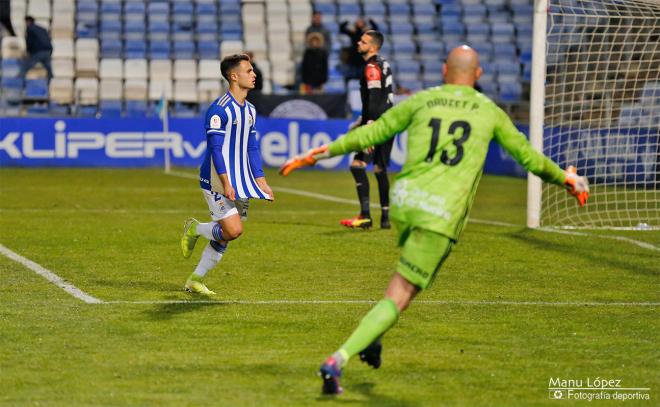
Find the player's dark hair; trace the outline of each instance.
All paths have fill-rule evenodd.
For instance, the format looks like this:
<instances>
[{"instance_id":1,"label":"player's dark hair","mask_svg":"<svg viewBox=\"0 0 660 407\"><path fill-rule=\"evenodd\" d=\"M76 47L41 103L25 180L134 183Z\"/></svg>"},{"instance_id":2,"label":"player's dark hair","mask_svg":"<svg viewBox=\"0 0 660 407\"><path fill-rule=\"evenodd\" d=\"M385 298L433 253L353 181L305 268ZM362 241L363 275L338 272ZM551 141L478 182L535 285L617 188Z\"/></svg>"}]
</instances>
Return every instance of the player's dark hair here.
<instances>
[{"instance_id":1,"label":"player's dark hair","mask_svg":"<svg viewBox=\"0 0 660 407\"><path fill-rule=\"evenodd\" d=\"M374 30L369 30L364 33L364 34L368 35L371 39L374 44L380 49L381 48L383 43L384 43L384 37L382 33L378 31Z\"/></svg>"},{"instance_id":2,"label":"player's dark hair","mask_svg":"<svg viewBox=\"0 0 660 407\"><path fill-rule=\"evenodd\" d=\"M249 56L245 54L235 54L225 57L221 62L221 73L224 78L229 82L229 73L235 68L240 65L241 61L245 61L250 62Z\"/></svg>"},{"instance_id":3,"label":"player's dark hair","mask_svg":"<svg viewBox=\"0 0 660 407\"><path fill-rule=\"evenodd\" d=\"M26 17L25 15L24 21L31 24L35 23L35 19L32 16L28 15Z\"/></svg>"}]
</instances>

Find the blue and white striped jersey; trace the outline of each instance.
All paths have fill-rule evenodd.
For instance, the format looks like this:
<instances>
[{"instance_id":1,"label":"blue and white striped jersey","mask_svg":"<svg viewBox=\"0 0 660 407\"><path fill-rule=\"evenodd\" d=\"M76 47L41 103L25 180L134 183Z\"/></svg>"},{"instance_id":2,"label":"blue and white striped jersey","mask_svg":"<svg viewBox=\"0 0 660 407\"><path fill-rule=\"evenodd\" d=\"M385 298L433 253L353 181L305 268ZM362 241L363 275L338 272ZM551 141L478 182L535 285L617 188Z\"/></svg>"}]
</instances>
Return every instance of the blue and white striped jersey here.
<instances>
[{"instance_id":1,"label":"blue and white striped jersey","mask_svg":"<svg viewBox=\"0 0 660 407\"><path fill-rule=\"evenodd\" d=\"M205 118L205 123L207 146L203 163L200 169L200 187L204 189L219 193L224 193L224 189L218 174L226 174L236 193L236 198L246 198L271 199L268 195L258 187L255 179L264 176L258 143L255 130L256 118L256 111L253 105L247 101L241 106L228 91L225 95L215 100L208 109Z\"/></svg>"}]
</instances>

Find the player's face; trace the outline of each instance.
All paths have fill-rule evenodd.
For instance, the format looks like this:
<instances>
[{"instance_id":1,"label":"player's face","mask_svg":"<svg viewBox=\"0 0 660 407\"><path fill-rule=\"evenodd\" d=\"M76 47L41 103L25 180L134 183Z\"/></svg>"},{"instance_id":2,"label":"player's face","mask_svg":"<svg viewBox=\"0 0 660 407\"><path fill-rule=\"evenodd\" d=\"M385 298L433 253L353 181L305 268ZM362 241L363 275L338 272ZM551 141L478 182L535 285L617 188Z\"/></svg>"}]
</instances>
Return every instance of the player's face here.
<instances>
[{"instance_id":1,"label":"player's face","mask_svg":"<svg viewBox=\"0 0 660 407\"><path fill-rule=\"evenodd\" d=\"M361 55L366 54L370 52L372 46L371 42L371 38L369 35L365 34L361 36L361 37L357 44L358 53L363 54Z\"/></svg>"},{"instance_id":2,"label":"player's face","mask_svg":"<svg viewBox=\"0 0 660 407\"><path fill-rule=\"evenodd\" d=\"M254 89L256 80L256 75L250 62L246 61L241 61L240 65L236 69L235 71L237 83L240 88L249 89Z\"/></svg>"}]
</instances>

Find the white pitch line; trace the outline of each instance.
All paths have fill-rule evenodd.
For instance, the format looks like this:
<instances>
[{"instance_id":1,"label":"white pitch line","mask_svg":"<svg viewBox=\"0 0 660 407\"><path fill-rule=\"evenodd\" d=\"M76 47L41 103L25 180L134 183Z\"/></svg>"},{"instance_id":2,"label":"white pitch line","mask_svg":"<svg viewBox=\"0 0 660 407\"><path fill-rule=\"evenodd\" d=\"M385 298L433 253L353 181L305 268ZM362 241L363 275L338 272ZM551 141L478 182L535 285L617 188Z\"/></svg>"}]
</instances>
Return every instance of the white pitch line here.
<instances>
[{"instance_id":1,"label":"white pitch line","mask_svg":"<svg viewBox=\"0 0 660 407\"><path fill-rule=\"evenodd\" d=\"M72 284L66 281L57 275L38 264L12 251L0 243L0 254L2 254L8 258L26 267L55 285L74 297L88 304L101 304L105 302L88 294L79 289Z\"/></svg>"},{"instance_id":2,"label":"white pitch line","mask_svg":"<svg viewBox=\"0 0 660 407\"><path fill-rule=\"evenodd\" d=\"M548 228L538 228L534 230L543 232L564 234L568 235L585 236L616 240L632 244L642 248L654 251L660 251L660 247L654 245L649 243L625 237L619 236L600 234L592 234L581 232L573 232ZM272 190L287 193L314 198L333 202L358 205L359 201L322 194L309 192L290 188L280 187L272 187ZM467 221L470 223L492 225L497 226L517 228L524 227L523 225L515 224L504 222L478 219L470 217ZM175 171L164 174L193 179L198 179L198 177L188 173ZM372 202L371 207L378 207L380 206Z\"/></svg>"},{"instance_id":3,"label":"white pitch line","mask_svg":"<svg viewBox=\"0 0 660 407\"><path fill-rule=\"evenodd\" d=\"M228 300L224 301L218 300L142 300L135 301L120 300L114 301L106 301L102 304L166 305L185 304L206 304L229 305L323 305L362 304L376 304L377 300L252 300ZM433 300L414 301L414 304L433 305L458 305L481 306L499 305L506 306L537 306L560 307L578 307L582 306L605 307L656 307L660 306L660 302L592 302L588 301L580 302L520 301L455 301Z\"/></svg>"}]
</instances>

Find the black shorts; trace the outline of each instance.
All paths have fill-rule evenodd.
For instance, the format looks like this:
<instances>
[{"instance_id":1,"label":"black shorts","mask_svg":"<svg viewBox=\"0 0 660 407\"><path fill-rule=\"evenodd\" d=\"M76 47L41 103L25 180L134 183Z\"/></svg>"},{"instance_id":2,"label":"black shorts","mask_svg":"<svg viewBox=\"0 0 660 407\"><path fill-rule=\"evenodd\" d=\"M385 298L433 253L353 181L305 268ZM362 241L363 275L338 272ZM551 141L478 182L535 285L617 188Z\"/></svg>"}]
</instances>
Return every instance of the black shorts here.
<instances>
[{"instance_id":1,"label":"black shorts","mask_svg":"<svg viewBox=\"0 0 660 407\"><path fill-rule=\"evenodd\" d=\"M394 136L392 138L383 143L379 145L375 146L372 153L367 153L363 151L358 152L354 157L355 160L365 161L368 164L374 163L372 164L377 165L381 168L385 169L389 166L391 151L393 146L394 140Z\"/></svg>"}]
</instances>

